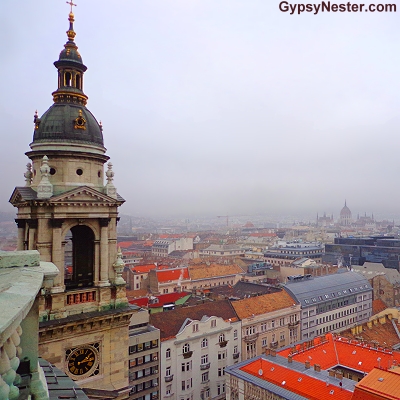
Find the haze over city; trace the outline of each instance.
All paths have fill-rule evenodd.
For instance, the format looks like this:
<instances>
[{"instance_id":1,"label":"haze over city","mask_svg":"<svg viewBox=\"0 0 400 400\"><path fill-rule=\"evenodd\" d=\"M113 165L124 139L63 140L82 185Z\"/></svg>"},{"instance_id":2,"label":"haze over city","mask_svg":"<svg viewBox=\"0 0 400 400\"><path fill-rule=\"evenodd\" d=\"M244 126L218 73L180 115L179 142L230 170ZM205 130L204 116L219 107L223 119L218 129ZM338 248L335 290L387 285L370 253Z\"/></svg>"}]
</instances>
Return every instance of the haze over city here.
<instances>
[{"instance_id":1,"label":"haze over city","mask_svg":"<svg viewBox=\"0 0 400 400\"><path fill-rule=\"evenodd\" d=\"M111 157L117 190L127 201L120 212L137 216L192 215L314 214L325 211L337 216L345 200L355 215L364 212L385 216L398 214L398 133L400 104L398 70L400 55L396 50L399 39L398 13L329 13L290 15L279 10L279 1L155 0L151 2L121 1L114 3L86 0L74 7L76 39L83 61L87 66L84 91L89 97L88 108L102 123L107 154ZM44 0L39 11L36 2L4 0L1 29L5 43L0 70L4 82L0 109L3 145L0 151L0 210L13 211L7 201L15 185L24 186L23 175L28 159L24 154L32 140L34 111L42 115L52 103L51 93L57 88L57 72L53 65L66 40L68 8L64 1Z\"/></svg>"}]
</instances>

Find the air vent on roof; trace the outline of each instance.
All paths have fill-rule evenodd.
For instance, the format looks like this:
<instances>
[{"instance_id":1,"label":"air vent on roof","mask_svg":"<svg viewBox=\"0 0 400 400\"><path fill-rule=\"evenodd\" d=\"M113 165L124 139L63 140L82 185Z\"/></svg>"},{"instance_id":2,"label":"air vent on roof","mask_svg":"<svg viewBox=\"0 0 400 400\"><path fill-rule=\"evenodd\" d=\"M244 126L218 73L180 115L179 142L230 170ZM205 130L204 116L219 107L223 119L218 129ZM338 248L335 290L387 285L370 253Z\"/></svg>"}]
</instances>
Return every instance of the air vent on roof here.
<instances>
[{"instance_id":1,"label":"air vent on roof","mask_svg":"<svg viewBox=\"0 0 400 400\"><path fill-rule=\"evenodd\" d=\"M299 377L298 380L298 382L301 382L302 381L302 377Z\"/></svg>"},{"instance_id":2,"label":"air vent on roof","mask_svg":"<svg viewBox=\"0 0 400 400\"><path fill-rule=\"evenodd\" d=\"M379 380L377 381L383 382L384 380L385 379L381 377L377 379Z\"/></svg>"},{"instance_id":3,"label":"air vent on roof","mask_svg":"<svg viewBox=\"0 0 400 400\"><path fill-rule=\"evenodd\" d=\"M334 393L334 390L332 390L328 393L331 395L335 394Z\"/></svg>"},{"instance_id":4,"label":"air vent on roof","mask_svg":"<svg viewBox=\"0 0 400 400\"><path fill-rule=\"evenodd\" d=\"M271 371L274 371L274 367L273 368L272 366Z\"/></svg>"},{"instance_id":5,"label":"air vent on roof","mask_svg":"<svg viewBox=\"0 0 400 400\"><path fill-rule=\"evenodd\" d=\"M286 381L282 381L282 385L285 385L286 383Z\"/></svg>"}]
</instances>

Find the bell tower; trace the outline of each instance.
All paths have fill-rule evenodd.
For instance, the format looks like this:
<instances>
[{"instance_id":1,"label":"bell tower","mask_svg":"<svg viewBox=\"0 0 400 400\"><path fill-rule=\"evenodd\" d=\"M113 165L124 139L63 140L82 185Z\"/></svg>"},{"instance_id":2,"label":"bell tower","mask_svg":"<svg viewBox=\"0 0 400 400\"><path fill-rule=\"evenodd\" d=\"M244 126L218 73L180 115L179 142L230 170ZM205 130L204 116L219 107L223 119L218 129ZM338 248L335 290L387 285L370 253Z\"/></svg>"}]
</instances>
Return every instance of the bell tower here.
<instances>
[{"instance_id":1,"label":"bell tower","mask_svg":"<svg viewBox=\"0 0 400 400\"><path fill-rule=\"evenodd\" d=\"M52 287L42 294L40 301L40 327L39 348L41 356L63 370L83 387L119 391L122 399L128 385L128 350L129 342L128 323L133 312L127 301L124 281L121 276L123 263L116 246L117 238L118 207L124 203L124 199L118 194L113 183L114 173L110 162L105 166L109 158L106 154L103 138L103 128L86 106L88 98L83 90L86 68L75 42L73 4L70 0L69 26L66 43L54 65L57 69L57 89L52 93L53 103L41 117L35 112L33 140L26 155L30 159L25 174L25 186L15 188L10 199L11 204L17 208L18 250L38 250L42 261L52 262L58 267L59 273Z\"/></svg>"}]
</instances>

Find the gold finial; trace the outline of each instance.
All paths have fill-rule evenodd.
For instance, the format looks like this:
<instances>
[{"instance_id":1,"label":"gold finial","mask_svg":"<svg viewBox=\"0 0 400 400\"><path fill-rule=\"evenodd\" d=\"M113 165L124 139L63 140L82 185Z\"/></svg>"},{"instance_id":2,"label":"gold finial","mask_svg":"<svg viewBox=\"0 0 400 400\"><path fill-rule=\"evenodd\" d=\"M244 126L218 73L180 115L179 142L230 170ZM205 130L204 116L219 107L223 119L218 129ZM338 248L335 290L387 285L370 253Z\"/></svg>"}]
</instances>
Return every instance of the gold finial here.
<instances>
[{"instance_id":1,"label":"gold finial","mask_svg":"<svg viewBox=\"0 0 400 400\"><path fill-rule=\"evenodd\" d=\"M82 117L82 111L80 108L78 112L80 117Z\"/></svg>"},{"instance_id":2,"label":"gold finial","mask_svg":"<svg viewBox=\"0 0 400 400\"><path fill-rule=\"evenodd\" d=\"M66 33L69 40L70 41L74 41L74 39L76 35L73 28L74 16L72 9L73 6L77 6L78 5L74 4L72 0L68 1L65 2L70 5L71 9L69 14L69 18L68 19L70 23L69 29Z\"/></svg>"},{"instance_id":3,"label":"gold finial","mask_svg":"<svg viewBox=\"0 0 400 400\"><path fill-rule=\"evenodd\" d=\"M72 0L68 1L65 2L68 4L69 4L71 8L70 13L71 15L72 13L72 8L73 6L77 6L77 4L74 4L72 1Z\"/></svg>"}]
</instances>

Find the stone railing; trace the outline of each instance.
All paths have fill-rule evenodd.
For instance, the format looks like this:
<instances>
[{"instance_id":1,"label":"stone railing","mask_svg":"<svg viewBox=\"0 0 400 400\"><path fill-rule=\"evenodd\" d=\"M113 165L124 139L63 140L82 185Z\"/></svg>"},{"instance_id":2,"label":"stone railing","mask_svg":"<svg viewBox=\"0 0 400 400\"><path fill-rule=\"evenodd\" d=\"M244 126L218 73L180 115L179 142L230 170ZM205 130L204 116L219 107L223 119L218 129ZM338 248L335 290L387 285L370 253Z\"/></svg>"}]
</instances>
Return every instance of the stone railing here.
<instances>
[{"instance_id":1,"label":"stone railing","mask_svg":"<svg viewBox=\"0 0 400 400\"><path fill-rule=\"evenodd\" d=\"M43 372L38 363L38 294L41 290L52 286L54 277L58 274L58 269L54 264L47 262L40 262L39 252L33 251L0 252L0 308L1 312L0 325L0 399L13 399L33 397L38 400L50 398ZM19 386L23 387L23 393L20 393Z\"/></svg>"}]
</instances>

